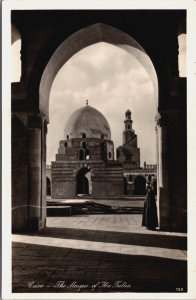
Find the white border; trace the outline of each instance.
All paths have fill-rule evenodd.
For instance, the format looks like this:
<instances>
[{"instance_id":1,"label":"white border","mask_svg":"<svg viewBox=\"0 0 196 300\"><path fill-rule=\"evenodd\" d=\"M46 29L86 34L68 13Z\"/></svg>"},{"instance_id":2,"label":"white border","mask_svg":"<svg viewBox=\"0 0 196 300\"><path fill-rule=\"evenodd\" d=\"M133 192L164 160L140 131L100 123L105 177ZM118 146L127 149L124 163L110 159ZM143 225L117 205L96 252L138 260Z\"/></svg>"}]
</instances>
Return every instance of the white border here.
<instances>
[{"instance_id":1,"label":"white border","mask_svg":"<svg viewBox=\"0 0 196 300\"><path fill-rule=\"evenodd\" d=\"M196 285L195 281L196 275L196 246L194 242L195 232L196 207L195 190L196 158L195 160L196 150L196 140L194 130L196 117L196 14L196 0L117 0L73 0L75 1L59 0L52 1L46 0L39 0L39 2L34 0L5 0L2 4L3 13L2 18L2 38L3 42L2 47L2 53L3 57L2 62L3 74L2 85L3 89L2 94L2 118L3 126L2 139L3 143L2 156L2 166L3 172L2 176L3 180L2 185L2 232L3 236L2 253L2 295L3 299L84 299L174 299L196 299ZM44 293L34 293L30 294L24 293L11 294L11 234L11 225L9 221L11 217L11 138L10 134L11 130L10 125L11 98L10 83L10 30L10 12L12 9L23 10L30 10L45 9L49 10L56 9L187 9L187 22L188 26L187 43L187 75L188 95L187 99L188 118L187 122L188 134L188 271L188 293L127 293L105 293L99 294L95 293L75 294L62 293L60 294Z\"/></svg>"}]
</instances>

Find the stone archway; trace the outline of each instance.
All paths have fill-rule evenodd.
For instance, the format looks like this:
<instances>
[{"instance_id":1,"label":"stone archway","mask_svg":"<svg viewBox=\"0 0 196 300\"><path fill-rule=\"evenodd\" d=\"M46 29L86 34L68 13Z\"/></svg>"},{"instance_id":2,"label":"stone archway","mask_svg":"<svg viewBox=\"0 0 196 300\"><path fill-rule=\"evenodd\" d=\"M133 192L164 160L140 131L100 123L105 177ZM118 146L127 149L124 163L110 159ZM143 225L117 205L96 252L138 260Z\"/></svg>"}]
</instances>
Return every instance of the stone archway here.
<instances>
[{"instance_id":1,"label":"stone archway","mask_svg":"<svg viewBox=\"0 0 196 300\"><path fill-rule=\"evenodd\" d=\"M91 179L90 170L88 168L84 167L78 171L76 178L76 195L88 195L92 193L92 187L91 189L92 184L91 183Z\"/></svg>"},{"instance_id":2,"label":"stone archway","mask_svg":"<svg viewBox=\"0 0 196 300\"><path fill-rule=\"evenodd\" d=\"M152 81L154 88L154 96L155 102L154 104L157 109L158 105L158 82L156 72L154 67L150 58L140 44L129 35L124 32L119 30L116 28L100 23L98 23L93 25L86 27L76 32L63 41L58 47L51 57L48 63L45 68L41 78L39 90L39 107L40 111L44 114L45 118L49 121L49 96L51 88L53 82L55 77L62 66L75 54L84 48L91 45L95 44L99 42L103 42L111 44L122 49L135 57L141 64L145 69L149 76ZM80 184L78 181L77 185L76 194L89 193L88 186L89 182L83 173ZM86 186L86 188L82 189L78 189L79 184ZM90 153L86 153L85 159L88 159ZM82 158L82 153L78 153L81 160ZM125 193L127 193L127 187L125 187Z\"/></svg>"},{"instance_id":3,"label":"stone archway","mask_svg":"<svg viewBox=\"0 0 196 300\"><path fill-rule=\"evenodd\" d=\"M135 178L134 183L134 194L137 195L145 195L146 193L146 180L143 176L139 175Z\"/></svg>"},{"instance_id":4,"label":"stone archway","mask_svg":"<svg viewBox=\"0 0 196 300\"><path fill-rule=\"evenodd\" d=\"M157 102L155 105L158 107L158 82L156 72L154 67L150 58L140 44L128 34L108 25L100 23L98 23L82 29L76 32L62 42L56 50L50 59L43 72L40 84L39 91L39 109L46 117L49 121L49 96L51 88L53 82L55 77L62 66L75 54L84 48L99 42L103 42L111 44L124 50L136 57L137 59L142 65L145 68L153 83L154 88L155 98Z\"/></svg>"},{"instance_id":5,"label":"stone archway","mask_svg":"<svg viewBox=\"0 0 196 300\"><path fill-rule=\"evenodd\" d=\"M45 159L45 149L46 143L45 138L47 129L46 124L49 119L48 110L50 89L54 78L63 64L76 53L85 47L100 42L105 42L121 48L136 56L146 69L153 80L157 96L157 104L160 114L156 118L158 175L157 181L158 189L157 202L159 207L161 228L180 228L182 219L186 213L186 108L186 83L185 78L178 78L177 65L178 48L177 39L177 25L179 18L179 12L159 12L160 16L169 18L166 25L161 18L152 18L153 25L161 29L162 34L158 44L155 42L157 38L156 32L152 31L148 21L152 13L144 12L142 19L149 35L147 40L143 31L137 29L138 14L134 11L126 12L128 21L122 23L112 11L110 22L113 27L102 24L108 22L108 15L102 18L103 11L97 17L92 10L88 20L82 15L80 20L74 25L71 18L67 20L64 15L67 12L62 12L60 21L61 27L56 27L56 18L52 18L48 12L41 12L38 16L40 26L35 28L31 21L37 13L28 11L15 11L12 15L13 24L20 29L23 47L21 51L22 67L21 83L12 85L12 97L13 105L12 112L21 118L27 131L25 138L28 142L25 149L28 154L25 170L32 175L27 177L28 182L21 193L19 193L20 177L23 171L19 164L12 171L14 175L12 182L17 195L13 197L13 206L24 219L22 208L27 207L29 214L25 216L25 220L18 225L17 218L13 220L13 226L16 230L25 228L34 222L36 230L45 227L45 183L46 179L45 170L46 166ZM22 139L18 141L13 140L13 149L21 149ZM131 34L144 46L148 55L136 41L132 39ZM17 196L23 199L23 205L17 206ZM159 95L156 75L153 64L156 68L159 84ZM52 16L59 16L59 12L52 12ZM43 14L47 17L47 21L43 18ZM103 23L94 24L98 20ZM16 152L11 155L19 156ZM183 174L183 180L179 174ZM167 43L169 38L171 43Z\"/></svg>"},{"instance_id":6,"label":"stone archway","mask_svg":"<svg viewBox=\"0 0 196 300\"><path fill-rule=\"evenodd\" d=\"M45 226L46 214L45 208L46 194L46 175L45 177L46 169L46 138L47 128L45 125L49 120L49 96L52 84L55 77L62 66L75 54L84 48L99 42L105 42L120 48L136 57L146 70L153 83L156 102L154 106L158 107L158 87L157 76L151 60L139 43L126 33L115 28L101 23L98 23L84 28L76 32L64 40L55 51L49 60L42 74L42 75L39 87L39 115L35 115L36 122L30 120L33 118L30 115L29 126L32 126L32 134L36 135L36 140L33 145L33 155L35 156L36 164L40 166L36 169L32 165L32 171L34 178L41 178L41 182L36 183L36 179L32 184L38 184L34 190L32 198L36 200L35 223L36 223L35 230L40 229ZM39 183L41 186L41 196L40 193ZM88 158L88 152L85 157ZM34 195L36 190L36 196Z\"/></svg>"}]
</instances>

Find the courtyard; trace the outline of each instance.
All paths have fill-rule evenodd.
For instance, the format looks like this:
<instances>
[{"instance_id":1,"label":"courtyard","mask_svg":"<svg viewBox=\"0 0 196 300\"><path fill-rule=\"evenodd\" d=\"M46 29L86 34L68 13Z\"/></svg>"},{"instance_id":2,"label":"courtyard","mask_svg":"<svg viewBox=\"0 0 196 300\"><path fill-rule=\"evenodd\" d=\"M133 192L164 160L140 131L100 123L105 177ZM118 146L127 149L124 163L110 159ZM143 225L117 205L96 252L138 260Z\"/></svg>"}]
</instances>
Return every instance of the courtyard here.
<instances>
[{"instance_id":1,"label":"courtyard","mask_svg":"<svg viewBox=\"0 0 196 300\"><path fill-rule=\"evenodd\" d=\"M112 292L187 292L187 239L185 233L150 231L141 226L142 214L134 211L129 214L103 214L99 213L93 214L81 214L61 217L55 216L47 218L47 228L35 234L13 234L13 258L12 262L13 272L13 292L38 293L50 293L99 292L103 293ZM143 206L143 200L124 200L118 204L138 208ZM117 201L107 200L98 200L104 204L117 205Z\"/></svg>"}]
</instances>

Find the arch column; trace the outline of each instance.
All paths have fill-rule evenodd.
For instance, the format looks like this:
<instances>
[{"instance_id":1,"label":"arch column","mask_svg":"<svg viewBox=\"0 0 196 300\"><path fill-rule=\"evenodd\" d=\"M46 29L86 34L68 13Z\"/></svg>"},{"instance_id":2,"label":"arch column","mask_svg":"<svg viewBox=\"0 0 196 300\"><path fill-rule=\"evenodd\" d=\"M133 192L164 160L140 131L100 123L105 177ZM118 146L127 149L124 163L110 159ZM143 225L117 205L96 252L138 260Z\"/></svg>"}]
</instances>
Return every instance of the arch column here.
<instances>
[{"instance_id":1,"label":"arch column","mask_svg":"<svg viewBox=\"0 0 196 300\"><path fill-rule=\"evenodd\" d=\"M168 149L168 137L167 118L165 114L157 114L156 119L157 146L157 180L158 184L157 195L157 199L159 210L159 223L160 229L164 229L166 230L170 228L171 227L170 206L169 183L169 163L168 158L169 160Z\"/></svg>"},{"instance_id":2,"label":"arch column","mask_svg":"<svg viewBox=\"0 0 196 300\"><path fill-rule=\"evenodd\" d=\"M28 165L29 185L28 189L29 193L28 214L28 226L30 230L35 231L39 230L45 227L46 217L46 204L44 199L46 198L46 184L43 183L46 181L46 173L45 168L46 160L45 162L46 157L45 154L46 150L45 131L44 133L43 118L39 115L31 115L28 119L28 150L29 154L28 159L29 157Z\"/></svg>"},{"instance_id":3,"label":"arch column","mask_svg":"<svg viewBox=\"0 0 196 300\"><path fill-rule=\"evenodd\" d=\"M47 143L46 139L47 133L47 126L48 122L46 120L44 115L42 118L42 144L41 151L42 159L41 157L42 165L42 188L41 207L41 226L44 227L46 226L46 188L46 147Z\"/></svg>"}]
</instances>

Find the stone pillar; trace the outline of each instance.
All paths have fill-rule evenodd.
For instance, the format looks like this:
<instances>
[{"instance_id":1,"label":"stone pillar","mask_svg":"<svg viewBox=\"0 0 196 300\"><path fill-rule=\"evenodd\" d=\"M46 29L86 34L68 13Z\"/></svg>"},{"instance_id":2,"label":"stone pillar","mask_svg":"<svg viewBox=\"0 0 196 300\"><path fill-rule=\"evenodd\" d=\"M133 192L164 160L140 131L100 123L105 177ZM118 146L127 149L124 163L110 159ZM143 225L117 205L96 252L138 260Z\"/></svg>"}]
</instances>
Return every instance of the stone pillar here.
<instances>
[{"instance_id":1,"label":"stone pillar","mask_svg":"<svg viewBox=\"0 0 196 300\"><path fill-rule=\"evenodd\" d=\"M158 161L157 164L158 168L157 169L157 184L158 188L157 195L158 209L160 229L162 230L166 230L170 228L171 228L170 204L169 183L169 166L168 143L168 136L167 119L166 114L161 114L163 115L158 114L156 117L157 144Z\"/></svg>"},{"instance_id":2,"label":"stone pillar","mask_svg":"<svg viewBox=\"0 0 196 300\"><path fill-rule=\"evenodd\" d=\"M29 183L28 174L28 156L27 133L26 125L27 113L14 113L12 116L11 148L12 150L12 165L11 163L12 171L11 177L12 181L12 232L18 232L26 230L28 227L28 181Z\"/></svg>"},{"instance_id":3,"label":"stone pillar","mask_svg":"<svg viewBox=\"0 0 196 300\"><path fill-rule=\"evenodd\" d=\"M40 115L30 115L28 121L28 149L29 153L28 157L29 159L28 165L29 187L29 194L28 213L29 217L28 220L29 226L29 230L35 231L39 230L43 227L42 214L42 119Z\"/></svg>"},{"instance_id":4,"label":"stone pillar","mask_svg":"<svg viewBox=\"0 0 196 300\"><path fill-rule=\"evenodd\" d=\"M46 225L46 144L47 126L47 122L44 117L42 123L42 146L41 150L42 158L42 189L41 206L41 227L45 227Z\"/></svg>"}]
</instances>

